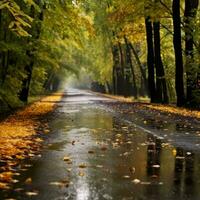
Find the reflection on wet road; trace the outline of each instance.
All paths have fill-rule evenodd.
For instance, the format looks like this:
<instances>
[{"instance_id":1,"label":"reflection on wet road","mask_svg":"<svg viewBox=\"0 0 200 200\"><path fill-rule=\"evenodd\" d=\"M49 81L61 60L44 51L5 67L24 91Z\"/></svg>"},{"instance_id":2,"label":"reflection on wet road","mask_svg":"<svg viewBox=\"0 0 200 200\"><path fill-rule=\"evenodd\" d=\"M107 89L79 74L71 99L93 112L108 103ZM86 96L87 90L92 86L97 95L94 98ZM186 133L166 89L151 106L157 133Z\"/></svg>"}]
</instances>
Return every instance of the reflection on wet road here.
<instances>
[{"instance_id":1,"label":"reflection on wet road","mask_svg":"<svg viewBox=\"0 0 200 200\"><path fill-rule=\"evenodd\" d=\"M48 200L65 200L69 199L80 200L128 200L137 199L144 200L167 199L171 200L180 199L189 199L196 200L200 199L200 153L198 149L192 148L186 148L177 142L176 146L171 145L164 137L157 137L151 134L152 130L148 132L138 127L112 112L100 102L113 102L113 100L96 96L90 93L74 90L70 90L61 103L55 114L54 119L50 122L51 132L46 141L44 150L42 151L41 158L36 158L24 166L27 171L23 172L20 178L20 182L15 184L14 192L2 194L4 199L9 198L19 199ZM27 184L28 177L32 179L31 183ZM168 134L166 130L164 134Z\"/></svg>"}]
</instances>

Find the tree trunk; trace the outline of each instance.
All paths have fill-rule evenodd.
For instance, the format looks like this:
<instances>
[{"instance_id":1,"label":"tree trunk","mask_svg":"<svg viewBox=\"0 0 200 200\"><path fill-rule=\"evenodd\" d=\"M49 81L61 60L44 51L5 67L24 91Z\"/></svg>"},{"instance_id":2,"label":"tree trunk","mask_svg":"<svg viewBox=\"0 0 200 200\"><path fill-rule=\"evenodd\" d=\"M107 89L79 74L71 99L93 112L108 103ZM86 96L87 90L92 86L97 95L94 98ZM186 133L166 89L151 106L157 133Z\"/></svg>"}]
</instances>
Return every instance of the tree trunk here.
<instances>
[{"instance_id":1,"label":"tree trunk","mask_svg":"<svg viewBox=\"0 0 200 200\"><path fill-rule=\"evenodd\" d=\"M22 84L22 88L20 92L19 99L23 102L27 103L28 101L29 92L30 84L32 76L32 72L34 63L33 60L32 60L29 65L28 64L25 68L26 74L27 75L26 79L23 80ZM27 54L30 58L31 56L30 52L27 52Z\"/></svg>"},{"instance_id":2,"label":"tree trunk","mask_svg":"<svg viewBox=\"0 0 200 200\"><path fill-rule=\"evenodd\" d=\"M156 93L155 86L154 69L154 54L153 41L153 37L152 22L150 21L150 17L146 17L145 20L146 31L147 45L147 56L148 74L148 82L149 92L152 104L154 102L156 102Z\"/></svg>"},{"instance_id":3,"label":"tree trunk","mask_svg":"<svg viewBox=\"0 0 200 200\"><path fill-rule=\"evenodd\" d=\"M119 65L119 54L118 47L115 45L112 46L113 63L113 76L112 74L113 78L112 76L113 80L113 93L116 94L118 93L118 88L117 73L117 69Z\"/></svg>"},{"instance_id":4,"label":"tree trunk","mask_svg":"<svg viewBox=\"0 0 200 200\"><path fill-rule=\"evenodd\" d=\"M0 57L1 61L0 59L1 71L1 85L3 86L5 82L7 74L7 73L9 66L9 59L10 51L8 50L4 51L2 51ZM0 31L1 29L0 33L1 35L0 40L1 40L6 43L7 41L8 43L10 39L10 35L7 26L5 29L4 25L7 23L6 19L3 25L2 23L2 19L0 17L0 25L2 24L2 27L0 26Z\"/></svg>"},{"instance_id":5,"label":"tree trunk","mask_svg":"<svg viewBox=\"0 0 200 200\"><path fill-rule=\"evenodd\" d=\"M119 51L120 55L120 64L117 69L118 87L118 94L121 95L126 95L126 89L125 85L126 87L124 72L125 65L124 58L123 48L120 42L118 42Z\"/></svg>"},{"instance_id":6,"label":"tree trunk","mask_svg":"<svg viewBox=\"0 0 200 200\"><path fill-rule=\"evenodd\" d=\"M195 106L195 97L194 92L197 86L196 84L197 80L197 77L198 69L195 68L194 63L194 51L193 46L194 42L193 33L193 29L192 24L196 17L199 1L200 0L185 0L185 11L184 15L185 19L185 46L186 64L187 84L187 104L191 106Z\"/></svg>"},{"instance_id":7,"label":"tree trunk","mask_svg":"<svg viewBox=\"0 0 200 200\"><path fill-rule=\"evenodd\" d=\"M180 7L180 0L173 0L172 8L173 12L173 23L174 31L173 42L175 54L175 63L176 67L175 74L175 83L177 99L177 106L180 107L184 105L185 103L184 85L183 72L184 74L183 65L182 44L181 33L181 26Z\"/></svg>"},{"instance_id":8,"label":"tree trunk","mask_svg":"<svg viewBox=\"0 0 200 200\"><path fill-rule=\"evenodd\" d=\"M116 70L114 65L113 64L112 75L112 81L113 87L112 85L113 89L113 94L116 95L116 79L115 72Z\"/></svg>"},{"instance_id":9,"label":"tree trunk","mask_svg":"<svg viewBox=\"0 0 200 200\"><path fill-rule=\"evenodd\" d=\"M156 99L158 103L168 103L169 101L167 90L167 87L166 82L164 69L161 57L160 40L160 23L159 21L155 21L153 24L154 30L154 41L155 59L156 77L156 87L157 99Z\"/></svg>"},{"instance_id":10,"label":"tree trunk","mask_svg":"<svg viewBox=\"0 0 200 200\"><path fill-rule=\"evenodd\" d=\"M126 37L124 37L125 42L126 46L126 61L127 65L126 67L131 70L132 75L133 91L133 95L137 100L138 95L138 91L136 81L135 70L132 62L131 55L130 43L128 41Z\"/></svg>"},{"instance_id":11,"label":"tree trunk","mask_svg":"<svg viewBox=\"0 0 200 200\"><path fill-rule=\"evenodd\" d=\"M35 48L31 49L33 50L29 50L27 51L27 55L30 59L30 61L29 65L25 66L24 70L25 70L27 77L23 80L22 84L22 88L19 94L19 98L22 102L26 103L28 102L28 98L29 94L30 86L32 75L33 68L34 64L34 57L33 53L35 50ZM32 37L34 40L38 40L40 36L41 28L41 24L38 24L38 22L35 24L33 24L32 29ZM38 16L37 14L34 7L32 5L31 8L31 12L30 16L33 18L37 19L41 21L43 21L43 13L45 8L44 4L43 7L41 6L41 11ZM38 5L41 5L40 2L38 2Z\"/></svg>"},{"instance_id":12,"label":"tree trunk","mask_svg":"<svg viewBox=\"0 0 200 200\"><path fill-rule=\"evenodd\" d=\"M2 25L2 10L0 10L0 42L2 38L1 39L2 35L2 28L3 30ZM3 58L2 51L0 51L0 77L2 76L2 60ZM2 81L1 78L0 79L0 83Z\"/></svg>"},{"instance_id":13,"label":"tree trunk","mask_svg":"<svg viewBox=\"0 0 200 200\"><path fill-rule=\"evenodd\" d=\"M142 88L144 88L145 91L142 92L145 93L148 91L148 82L146 77L146 73L145 69L144 69L139 57L136 50L135 49L134 47L130 42L129 45L132 51L135 58L136 62L137 63L141 73L144 85Z\"/></svg>"}]
</instances>

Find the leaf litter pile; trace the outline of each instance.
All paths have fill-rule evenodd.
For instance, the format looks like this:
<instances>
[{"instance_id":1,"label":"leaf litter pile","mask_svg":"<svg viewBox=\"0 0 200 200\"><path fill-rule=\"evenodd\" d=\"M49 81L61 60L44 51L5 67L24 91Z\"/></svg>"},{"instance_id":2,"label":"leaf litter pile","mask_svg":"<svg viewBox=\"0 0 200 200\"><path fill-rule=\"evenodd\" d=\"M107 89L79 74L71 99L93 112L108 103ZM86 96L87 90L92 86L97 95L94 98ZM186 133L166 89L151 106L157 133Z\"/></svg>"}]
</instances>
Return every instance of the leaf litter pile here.
<instances>
[{"instance_id":1,"label":"leaf litter pile","mask_svg":"<svg viewBox=\"0 0 200 200\"><path fill-rule=\"evenodd\" d=\"M20 162L26 158L30 158L35 156L35 154L39 151L41 144L42 140L37 133L49 133L48 124L44 119L44 115L45 116L56 108L56 103L60 101L63 95L62 93L54 93L54 94L42 98L41 100L30 105L10 116L6 119L0 123L0 189L9 189L12 184L18 182L14 177L20 174L16 172L16 168L19 166ZM26 195L35 195L32 193Z\"/></svg>"}]
</instances>

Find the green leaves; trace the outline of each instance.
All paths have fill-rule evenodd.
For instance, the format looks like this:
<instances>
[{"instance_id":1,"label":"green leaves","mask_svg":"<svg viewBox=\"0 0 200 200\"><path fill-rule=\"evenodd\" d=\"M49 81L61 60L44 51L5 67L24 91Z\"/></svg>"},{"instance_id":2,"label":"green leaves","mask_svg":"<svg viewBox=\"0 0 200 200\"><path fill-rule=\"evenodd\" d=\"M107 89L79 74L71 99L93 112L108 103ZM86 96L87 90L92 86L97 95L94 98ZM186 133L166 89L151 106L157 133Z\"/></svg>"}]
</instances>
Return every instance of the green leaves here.
<instances>
[{"instance_id":1,"label":"green leaves","mask_svg":"<svg viewBox=\"0 0 200 200\"><path fill-rule=\"evenodd\" d=\"M6 9L12 16L14 20L11 21L9 25L9 29L16 33L20 36L26 37L31 35L25 30L28 26L28 28L31 28L31 25L30 25L33 20L29 15L25 14L25 12L23 12L18 4L13 0L2 0L4 1L0 2L0 9Z\"/></svg>"}]
</instances>

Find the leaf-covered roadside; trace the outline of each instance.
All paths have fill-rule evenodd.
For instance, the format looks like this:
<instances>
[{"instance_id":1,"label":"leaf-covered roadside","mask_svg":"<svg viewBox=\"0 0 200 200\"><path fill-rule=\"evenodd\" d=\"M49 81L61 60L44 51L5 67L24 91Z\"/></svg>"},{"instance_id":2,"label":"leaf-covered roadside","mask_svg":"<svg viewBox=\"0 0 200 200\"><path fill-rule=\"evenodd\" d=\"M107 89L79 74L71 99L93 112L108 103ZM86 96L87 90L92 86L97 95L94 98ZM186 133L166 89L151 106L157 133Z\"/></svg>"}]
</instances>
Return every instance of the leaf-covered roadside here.
<instances>
[{"instance_id":1,"label":"leaf-covered roadside","mask_svg":"<svg viewBox=\"0 0 200 200\"><path fill-rule=\"evenodd\" d=\"M39 150L42 140L37 134L39 129L41 133L48 133L48 125L46 121L41 119L55 109L57 101L58 103L64 94L60 93L55 93L51 95L43 98L39 101L34 103L20 111L17 112L6 119L0 123L0 189L9 189L9 184L17 182L18 181L12 178L16 175L15 168L19 165L20 161L24 159L29 157L33 157L35 153Z\"/></svg>"},{"instance_id":2,"label":"leaf-covered roadside","mask_svg":"<svg viewBox=\"0 0 200 200\"><path fill-rule=\"evenodd\" d=\"M117 96L105 94L99 94L113 99L114 99L120 102L129 104L126 109L120 107L122 113L123 111L126 113L136 112L136 110L146 111L148 113L152 113L152 115L161 114L167 115L170 117L177 117L184 118L197 119L194 121L199 121L200 117L200 111L196 110L192 110L187 108L180 108L173 105L161 104L151 103L150 104L148 99L141 99L141 102L137 102L140 100L134 101L134 98L128 97L128 98L121 96ZM100 93L95 93L98 94ZM124 105L126 104L121 104Z\"/></svg>"}]
</instances>

